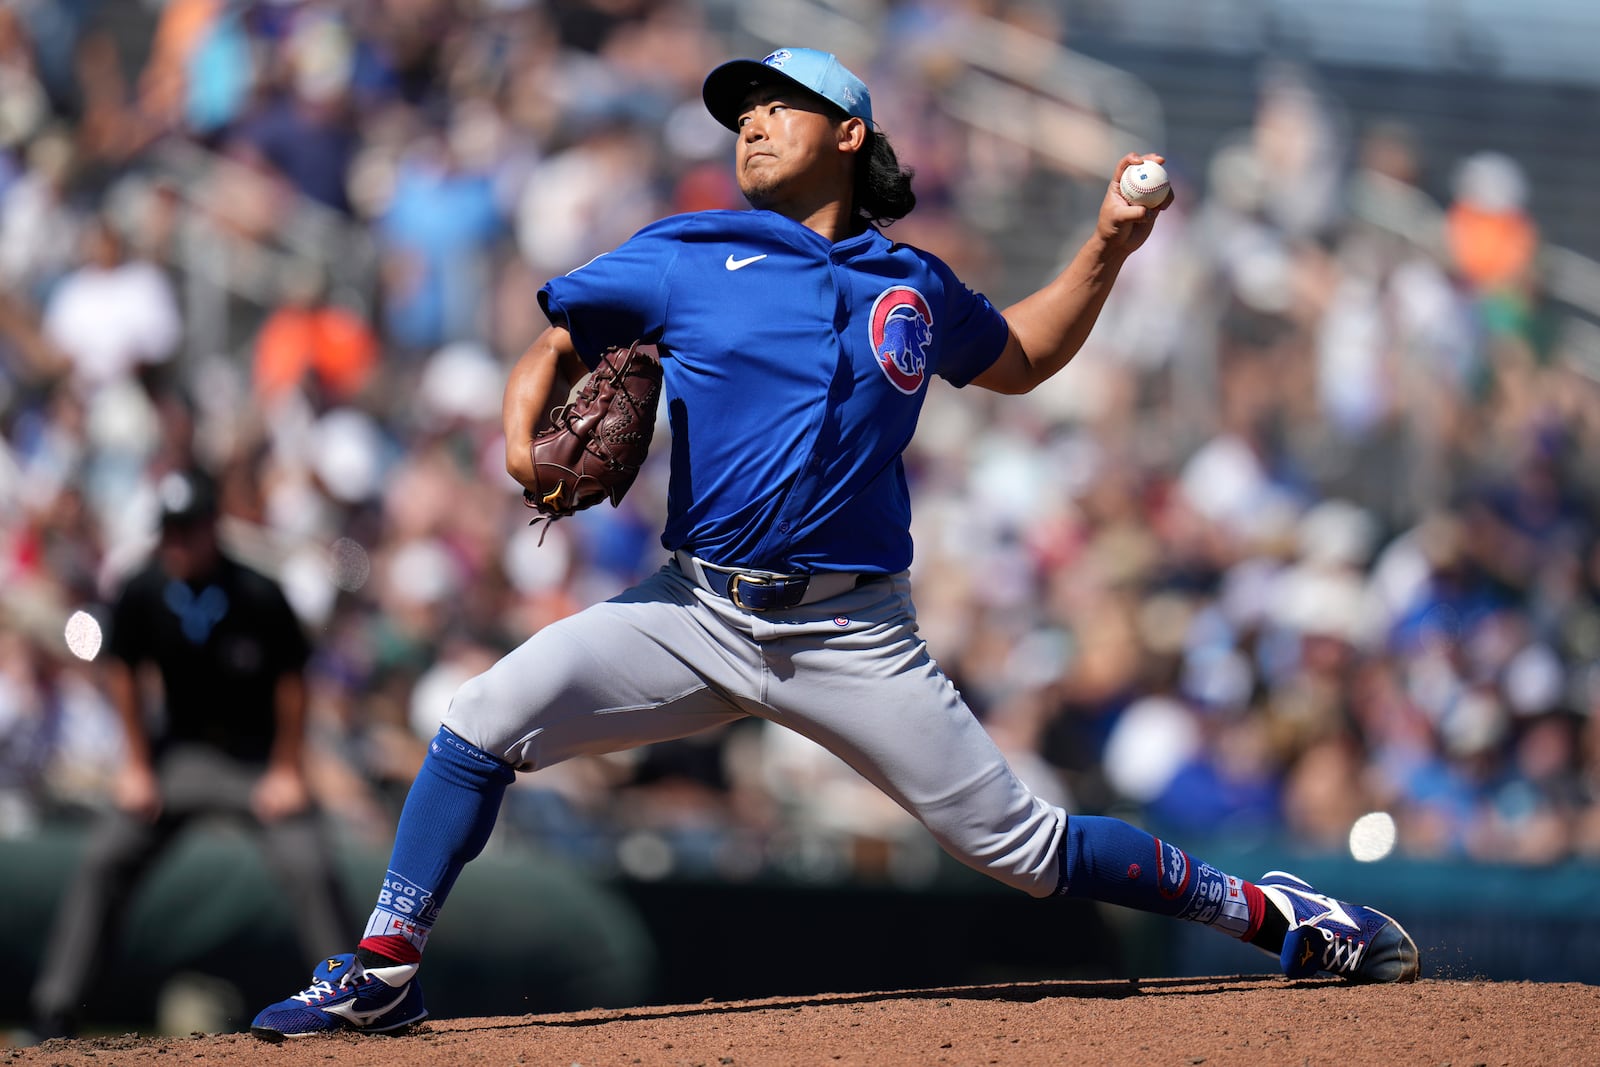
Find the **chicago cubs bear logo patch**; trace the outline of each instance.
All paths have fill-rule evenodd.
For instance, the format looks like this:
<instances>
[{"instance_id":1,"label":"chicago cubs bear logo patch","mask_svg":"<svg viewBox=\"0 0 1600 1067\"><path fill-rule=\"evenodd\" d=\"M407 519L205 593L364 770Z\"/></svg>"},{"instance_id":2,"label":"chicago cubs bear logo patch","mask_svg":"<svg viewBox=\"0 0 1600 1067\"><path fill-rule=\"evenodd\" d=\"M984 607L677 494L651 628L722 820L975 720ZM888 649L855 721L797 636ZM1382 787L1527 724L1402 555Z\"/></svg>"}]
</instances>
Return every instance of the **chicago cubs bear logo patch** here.
<instances>
[{"instance_id":1,"label":"chicago cubs bear logo patch","mask_svg":"<svg viewBox=\"0 0 1600 1067\"><path fill-rule=\"evenodd\" d=\"M908 395L915 394L925 382L927 371L927 351L932 341L933 320L927 301L918 290L905 286L896 286L885 290L874 301L869 321L870 336L876 361L889 382L899 391Z\"/></svg>"}]
</instances>

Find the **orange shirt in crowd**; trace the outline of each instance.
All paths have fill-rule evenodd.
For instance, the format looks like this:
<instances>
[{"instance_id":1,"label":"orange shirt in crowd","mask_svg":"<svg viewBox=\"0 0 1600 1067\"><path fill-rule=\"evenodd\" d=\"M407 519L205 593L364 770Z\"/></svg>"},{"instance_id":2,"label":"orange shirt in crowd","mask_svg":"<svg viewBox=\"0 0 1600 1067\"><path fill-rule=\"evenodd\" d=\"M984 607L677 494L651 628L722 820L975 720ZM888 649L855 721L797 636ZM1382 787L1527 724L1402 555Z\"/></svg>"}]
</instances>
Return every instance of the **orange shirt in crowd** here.
<instances>
[{"instance_id":1,"label":"orange shirt in crowd","mask_svg":"<svg viewBox=\"0 0 1600 1067\"><path fill-rule=\"evenodd\" d=\"M264 324L256 343L254 378L257 394L270 401L301 382L308 372L315 374L322 388L335 399L347 399L359 392L369 380L377 362L378 342L369 326L356 314L339 306L326 305L313 307L285 306L274 312Z\"/></svg>"},{"instance_id":2,"label":"orange shirt in crowd","mask_svg":"<svg viewBox=\"0 0 1600 1067\"><path fill-rule=\"evenodd\" d=\"M1480 290L1502 289L1529 277L1538 245L1538 235L1535 225L1527 215L1518 211L1487 211L1466 203L1456 203L1450 207L1447 219L1447 240L1451 257L1463 278Z\"/></svg>"}]
</instances>

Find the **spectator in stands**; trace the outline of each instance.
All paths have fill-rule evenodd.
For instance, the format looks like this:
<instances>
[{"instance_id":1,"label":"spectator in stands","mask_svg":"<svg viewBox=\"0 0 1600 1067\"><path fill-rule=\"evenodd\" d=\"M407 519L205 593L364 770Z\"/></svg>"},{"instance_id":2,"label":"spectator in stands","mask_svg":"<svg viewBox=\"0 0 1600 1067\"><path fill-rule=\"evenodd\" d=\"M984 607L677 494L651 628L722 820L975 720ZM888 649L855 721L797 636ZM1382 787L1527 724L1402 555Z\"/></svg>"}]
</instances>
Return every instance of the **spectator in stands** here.
<instances>
[{"instance_id":1,"label":"spectator in stands","mask_svg":"<svg viewBox=\"0 0 1600 1067\"><path fill-rule=\"evenodd\" d=\"M1493 293L1508 290L1523 290L1531 280L1530 272L1539 242L1537 227L1527 213L1528 181L1524 170L1511 158L1498 152L1479 152L1463 161L1456 178L1455 196L1448 211L1447 228L1448 248L1455 266L1465 280L1481 292Z\"/></svg>"},{"instance_id":2,"label":"spectator in stands","mask_svg":"<svg viewBox=\"0 0 1600 1067\"><path fill-rule=\"evenodd\" d=\"M174 357L182 332L180 309L170 281L156 264L129 256L123 238L110 219L103 215L91 220L84 234L80 266L65 275L44 306L43 331L46 338L68 358L73 383L87 395L111 384L142 376Z\"/></svg>"},{"instance_id":3,"label":"spectator in stands","mask_svg":"<svg viewBox=\"0 0 1600 1067\"><path fill-rule=\"evenodd\" d=\"M298 193L316 203L344 214L351 211L346 179L360 143L347 97L354 58L347 34L340 22L326 16L301 19L283 46L285 55L281 86L274 86L257 112L240 122L228 145L236 153L259 162L290 184Z\"/></svg>"},{"instance_id":4,"label":"spectator in stands","mask_svg":"<svg viewBox=\"0 0 1600 1067\"><path fill-rule=\"evenodd\" d=\"M419 357L448 341L479 337L489 288L488 251L504 234L502 212L490 174L466 167L448 139L436 133L422 133L405 151L392 170L392 193L376 225L382 248L386 335L401 353Z\"/></svg>"},{"instance_id":5,"label":"spectator in stands","mask_svg":"<svg viewBox=\"0 0 1600 1067\"><path fill-rule=\"evenodd\" d=\"M299 387L324 404L344 403L357 395L367 385L376 369L379 352L377 337L362 315L330 301L326 276L314 264L302 264L283 281L284 302L268 316L256 338L252 379L256 393L270 409L289 391Z\"/></svg>"},{"instance_id":6,"label":"spectator in stands","mask_svg":"<svg viewBox=\"0 0 1600 1067\"><path fill-rule=\"evenodd\" d=\"M245 10L239 5L206 0L174 0L163 7L153 36L151 54L139 81L139 109L159 128L184 130L208 144L226 130L246 109L255 83L256 65L245 23Z\"/></svg>"},{"instance_id":7,"label":"spectator in stands","mask_svg":"<svg viewBox=\"0 0 1600 1067\"><path fill-rule=\"evenodd\" d=\"M37 305L46 299L52 286L75 264L79 245L80 214L68 203L67 188L74 162L71 140L64 131L55 128L34 138L27 146L22 172L0 192L0 285L16 297Z\"/></svg>"}]
</instances>

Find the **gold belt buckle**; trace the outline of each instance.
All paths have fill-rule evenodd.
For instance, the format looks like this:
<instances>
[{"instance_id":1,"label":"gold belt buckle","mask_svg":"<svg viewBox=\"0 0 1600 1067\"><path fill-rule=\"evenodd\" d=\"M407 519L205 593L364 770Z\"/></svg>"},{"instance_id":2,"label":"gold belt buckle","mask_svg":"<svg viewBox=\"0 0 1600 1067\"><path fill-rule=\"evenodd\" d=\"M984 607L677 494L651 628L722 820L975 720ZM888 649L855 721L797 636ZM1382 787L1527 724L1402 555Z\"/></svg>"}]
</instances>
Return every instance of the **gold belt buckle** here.
<instances>
[{"instance_id":1,"label":"gold belt buckle","mask_svg":"<svg viewBox=\"0 0 1600 1067\"><path fill-rule=\"evenodd\" d=\"M747 605L742 598L740 590L741 583L746 583L756 588L769 587L774 583L761 576L741 572L733 574L728 585L728 596L731 601L744 610L753 611L761 611L767 608Z\"/></svg>"}]
</instances>

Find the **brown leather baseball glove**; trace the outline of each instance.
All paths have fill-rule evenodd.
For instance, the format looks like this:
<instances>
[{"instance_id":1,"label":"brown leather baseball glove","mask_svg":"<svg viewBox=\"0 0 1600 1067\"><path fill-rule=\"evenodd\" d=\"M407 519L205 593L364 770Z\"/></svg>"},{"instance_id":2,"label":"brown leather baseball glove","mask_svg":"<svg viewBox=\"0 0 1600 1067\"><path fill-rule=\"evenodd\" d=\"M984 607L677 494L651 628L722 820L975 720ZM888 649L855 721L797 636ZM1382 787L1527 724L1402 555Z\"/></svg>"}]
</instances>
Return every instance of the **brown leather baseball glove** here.
<instances>
[{"instance_id":1,"label":"brown leather baseball glove","mask_svg":"<svg viewBox=\"0 0 1600 1067\"><path fill-rule=\"evenodd\" d=\"M551 520L563 518L608 498L615 507L636 478L651 443L662 385L662 368L656 347L635 342L631 347L607 349L573 400L551 412L551 425L537 433L531 445L534 483L524 488L524 503Z\"/></svg>"}]
</instances>

